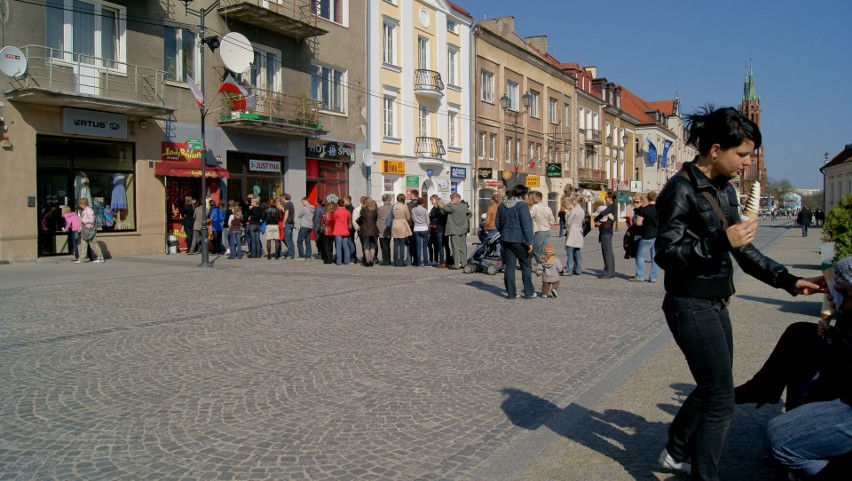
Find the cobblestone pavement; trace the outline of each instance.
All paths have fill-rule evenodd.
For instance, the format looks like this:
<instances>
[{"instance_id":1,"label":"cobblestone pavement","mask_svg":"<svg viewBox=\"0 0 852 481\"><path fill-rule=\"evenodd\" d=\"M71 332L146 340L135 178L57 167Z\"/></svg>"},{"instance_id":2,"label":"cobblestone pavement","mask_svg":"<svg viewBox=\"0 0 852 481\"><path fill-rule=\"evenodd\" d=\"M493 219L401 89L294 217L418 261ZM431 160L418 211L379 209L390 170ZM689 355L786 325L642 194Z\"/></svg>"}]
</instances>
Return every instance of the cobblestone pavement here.
<instances>
[{"instance_id":1,"label":"cobblestone pavement","mask_svg":"<svg viewBox=\"0 0 852 481\"><path fill-rule=\"evenodd\" d=\"M665 426L691 382L677 351L664 342L666 329L659 309L663 283L627 283L635 268L617 252L619 278L599 281L600 253L592 233L584 250L585 276L564 278L559 299L506 300L501 277L422 268L332 266L316 262L216 259L214 269L196 268L200 256L151 256L80 265L58 260L0 267L0 479L165 480L298 480L615 479L648 478L648 461L662 446ZM750 317L766 322L738 352L738 381L756 369L792 315L764 287L750 299L747 281L740 288L751 313L733 312L740 332ZM817 236L793 240L794 229L761 229L782 254L816 265ZM741 463L753 467L753 456Z\"/></svg>"}]
</instances>

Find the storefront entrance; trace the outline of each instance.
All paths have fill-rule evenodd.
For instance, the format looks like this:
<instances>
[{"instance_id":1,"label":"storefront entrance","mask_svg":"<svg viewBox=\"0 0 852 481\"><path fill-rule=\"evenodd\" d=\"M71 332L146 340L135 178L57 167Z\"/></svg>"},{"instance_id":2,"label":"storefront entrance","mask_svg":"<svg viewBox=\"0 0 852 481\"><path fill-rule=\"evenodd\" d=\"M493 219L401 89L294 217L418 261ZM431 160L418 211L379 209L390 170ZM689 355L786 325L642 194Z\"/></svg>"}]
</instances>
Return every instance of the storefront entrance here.
<instances>
[{"instance_id":1,"label":"storefront entrance","mask_svg":"<svg viewBox=\"0 0 852 481\"><path fill-rule=\"evenodd\" d=\"M229 152L227 161L229 176L226 191L227 199L233 199L240 203L245 202L247 194L252 193L264 203L271 198L277 198L284 193L284 181L283 170L285 158L281 156L276 156L235 152Z\"/></svg>"},{"instance_id":2,"label":"storefront entrance","mask_svg":"<svg viewBox=\"0 0 852 481\"><path fill-rule=\"evenodd\" d=\"M334 194L341 199L349 193L348 187L349 179L349 168L355 153L355 145L346 143L316 139L306 139L306 196L312 204L319 199L324 199L330 194Z\"/></svg>"}]
</instances>

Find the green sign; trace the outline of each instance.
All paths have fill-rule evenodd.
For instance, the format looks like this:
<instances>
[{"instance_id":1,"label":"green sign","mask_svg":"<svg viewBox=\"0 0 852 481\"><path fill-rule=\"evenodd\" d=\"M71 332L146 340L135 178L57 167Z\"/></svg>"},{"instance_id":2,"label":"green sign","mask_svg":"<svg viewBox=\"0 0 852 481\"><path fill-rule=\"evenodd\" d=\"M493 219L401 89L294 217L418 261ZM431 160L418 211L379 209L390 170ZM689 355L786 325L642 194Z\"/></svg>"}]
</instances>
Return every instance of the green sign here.
<instances>
[{"instance_id":1,"label":"green sign","mask_svg":"<svg viewBox=\"0 0 852 481\"><path fill-rule=\"evenodd\" d=\"M559 163L546 164L546 177L562 177L562 165Z\"/></svg>"},{"instance_id":2,"label":"green sign","mask_svg":"<svg viewBox=\"0 0 852 481\"><path fill-rule=\"evenodd\" d=\"M622 204L626 204L630 202L631 200L628 194L624 192L618 192L616 195L616 199L618 203Z\"/></svg>"},{"instance_id":3,"label":"green sign","mask_svg":"<svg viewBox=\"0 0 852 481\"><path fill-rule=\"evenodd\" d=\"M419 176L406 176L406 187L411 188L418 188L420 185Z\"/></svg>"}]
</instances>

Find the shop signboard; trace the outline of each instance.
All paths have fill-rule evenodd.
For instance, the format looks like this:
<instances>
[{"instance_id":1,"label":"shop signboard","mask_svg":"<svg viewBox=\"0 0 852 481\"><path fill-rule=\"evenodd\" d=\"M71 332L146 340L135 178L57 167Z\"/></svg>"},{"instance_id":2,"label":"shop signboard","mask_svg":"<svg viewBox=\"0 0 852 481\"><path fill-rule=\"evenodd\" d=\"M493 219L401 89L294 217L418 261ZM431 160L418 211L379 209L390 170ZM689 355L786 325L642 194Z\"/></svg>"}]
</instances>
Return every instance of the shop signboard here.
<instances>
[{"instance_id":1,"label":"shop signboard","mask_svg":"<svg viewBox=\"0 0 852 481\"><path fill-rule=\"evenodd\" d=\"M450 177L454 179L465 179L466 177L466 168L458 167L451 167L450 170Z\"/></svg>"},{"instance_id":2,"label":"shop signboard","mask_svg":"<svg viewBox=\"0 0 852 481\"><path fill-rule=\"evenodd\" d=\"M406 184L405 184L407 188L418 188L420 184L420 180L419 176L413 175L408 175L410 176L406 176Z\"/></svg>"},{"instance_id":3,"label":"shop signboard","mask_svg":"<svg viewBox=\"0 0 852 481\"><path fill-rule=\"evenodd\" d=\"M485 187L494 188L498 188L503 187L503 183L500 181L485 181L484 183Z\"/></svg>"},{"instance_id":4,"label":"shop signboard","mask_svg":"<svg viewBox=\"0 0 852 481\"><path fill-rule=\"evenodd\" d=\"M165 142L161 142L161 160L166 161L180 161L187 162L193 159L199 159L203 156L200 147L197 149L190 147L188 142L183 143Z\"/></svg>"},{"instance_id":5,"label":"shop signboard","mask_svg":"<svg viewBox=\"0 0 852 481\"><path fill-rule=\"evenodd\" d=\"M72 108L67 107L63 109L63 133L123 139L127 138L127 115Z\"/></svg>"},{"instance_id":6,"label":"shop signboard","mask_svg":"<svg viewBox=\"0 0 852 481\"><path fill-rule=\"evenodd\" d=\"M491 179L493 175L493 169L491 168L481 168L477 169L477 177L480 179Z\"/></svg>"},{"instance_id":7,"label":"shop signboard","mask_svg":"<svg viewBox=\"0 0 852 481\"><path fill-rule=\"evenodd\" d=\"M404 175L405 173L405 161L382 160L381 162L380 169L381 173L385 174Z\"/></svg>"},{"instance_id":8,"label":"shop signboard","mask_svg":"<svg viewBox=\"0 0 852 481\"><path fill-rule=\"evenodd\" d=\"M525 186L530 187L536 187L534 188L540 187L540 180L539 176L535 175L530 175L532 176L527 176L525 180L526 182Z\"/></svg>"},{"instance_id":9,"label":"shop signboard","mask_svg":"<svg viewBox=\"0 0 852 481\"><path fill-rule=\"evenodd\" d=\"M553 177L562 177L562 165L558 163L553 163L551 164L547 164L546 169L546 177L550 178Z\"/></svg>"},{"instance_id":10,"label":"shop signboard","mask_svg":"<svg viewBox=\"0 0 852 481\"><path fill-rule=\"evenodd\" d=\"M350 162L354 159L355 153L355 144L331 141L319 139L306 139L306 157L325 160L332 160L346 162Z\"/></svg>"},{"instance_id":11,"label":"shop signboard","mask_svg":"<svg viewBox=\"0 0 852 481\"><path fill-rule=\"evenodd\" d=\"M256 172L262 172L281 173L281 162L279 161L260 160L254 159L249 159L249 170Z\"/></svg>"}]
</instances>

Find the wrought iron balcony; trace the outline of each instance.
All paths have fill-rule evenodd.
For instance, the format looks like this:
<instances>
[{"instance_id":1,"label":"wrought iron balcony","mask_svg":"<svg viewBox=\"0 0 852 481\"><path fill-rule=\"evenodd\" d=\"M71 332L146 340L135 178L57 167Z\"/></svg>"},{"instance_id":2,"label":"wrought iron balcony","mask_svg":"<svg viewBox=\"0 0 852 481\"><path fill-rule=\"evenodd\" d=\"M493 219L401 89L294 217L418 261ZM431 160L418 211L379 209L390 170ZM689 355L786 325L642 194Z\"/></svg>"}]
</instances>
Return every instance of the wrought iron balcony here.
<instances>
[{"instance_id":1,"label":"wrought iron balcony","mask_svg":"<svg viewBox=\"0 0 852 481\"><path fill-rule=\"evenodd\" d=\"M10 101L33 104L86 108L132 115L147 116L168 115L176 111L165 104L165 71L92 56L35 45L29 45L21 48L28 61L27 75L17 78L6 78L2 91Z\"/></svg>"},{"instance_id":2,"label":"wrought iron balcony","mask_svg":"<svg viewBox=\"0 0 852 481\"><path fill-rule=\"evenodd\" d=\"M585 131L584 143L588 145L598 145L602 143L601 138L601 130L587 129Z\"/></svg>"},{"instance_id":3,"label":"wrought iron balcony","mask_svg":"<svg viewBox=\"0 0 852 481\"><path fill-rule=\"evenodd\" d=\"M442 140L438 138L428 137L416 137L415 148L415 153L418 157L419 164L425 168L436 168L440 169L444 164L444 156L446 153Z\"/></svg>"},{"instance_id":4,"label":"wrought iron balcony","mask_svg":"<svg viewBox=\"0 0 852 481\"><path fill-rule=\"evenodd\" d=\"M606 172L605 170L600 169L582 168L578 168L578 177L579 181L584 182L594 182L605 183L607 179Z\"/></svg>"},{"instance_id":5,"label":"wrought iron balcony","mask_svg":"<svg viewBox=\"0 0 852 481\"><path fill-rule=\"evenodd\" d=\"M305 95L296 96L260 89L253 89L248 98L233 94L223 94L222 99L223 104L222 111L227 112L220 116L219 125L225 127L253 130L263 130L298 136L317 135L326 134L320 121L320 114L321 102L312 99Z\"/></svg>"},{"instance_id":6,"label":"wrought iron balcony","mask_svg":"<svg viewBox=\"0 0 852 481\"><path fill-rule=\"evenodd\" d=\"M442 81L440 73L435 71L424 69L417 69L415 72L415 84L414 86L415 94L420 94L432 98L438 99L443 97L445 85Z\"/></svg>"},{"instance_id":7,"label":"wrought iron balcony","mask_svg":"<svg viewBox=\"0 0 852 481\"><path fill-rule=\"evenodd\" d=\"M224 17L241 21L249 25L255 26L301 40L303 39L328 34L327 30L317 27L317 15L311 0L221 0L218 12Z\"/></svg>"}]
</instances>

